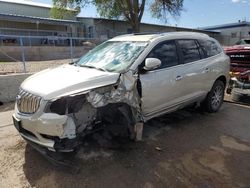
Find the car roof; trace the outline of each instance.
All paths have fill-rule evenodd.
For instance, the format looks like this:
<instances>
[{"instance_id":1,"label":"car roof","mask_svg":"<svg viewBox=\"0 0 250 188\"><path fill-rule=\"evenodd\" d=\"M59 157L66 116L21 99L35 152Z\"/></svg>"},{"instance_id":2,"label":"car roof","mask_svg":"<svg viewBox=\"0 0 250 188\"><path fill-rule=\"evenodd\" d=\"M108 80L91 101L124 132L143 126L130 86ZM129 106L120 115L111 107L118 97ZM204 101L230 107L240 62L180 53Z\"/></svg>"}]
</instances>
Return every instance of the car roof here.
<instances>
[{"instance_id":1,"label":"car roof","mask_svg":"<svg viewBox=\"0 0 250 188\"><path fill-rule=\"evenodd\" d=\"M202 33L194 32L169 32L165 33L147 34L130 34L118 36L111 39L108 41L139 41L143 42L152 41L158 39L164 38L165 39L170 39L187 38L197 39L200 38L211 38L207 35Z\"/></svg>"}]
</instances>

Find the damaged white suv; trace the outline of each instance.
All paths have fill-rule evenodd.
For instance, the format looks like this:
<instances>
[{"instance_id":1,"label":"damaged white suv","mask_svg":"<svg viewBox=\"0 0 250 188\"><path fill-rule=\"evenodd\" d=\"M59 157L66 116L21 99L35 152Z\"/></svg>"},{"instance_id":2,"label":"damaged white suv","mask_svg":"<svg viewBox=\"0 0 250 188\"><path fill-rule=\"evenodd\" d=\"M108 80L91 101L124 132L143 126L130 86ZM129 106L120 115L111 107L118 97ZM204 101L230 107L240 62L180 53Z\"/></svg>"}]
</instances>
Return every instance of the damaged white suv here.
<instances>
[{"instance_id":1,"label":"damaged white suv","mask_svg":"<svg viewBox=\"0 0 250 188\"><path fill-rule=\"evenodd\" d=\"M151 118L180 109L188 105L195 104L202 104L209 113L218 111L223 101L225 87L228 81L229 65L229 59L224 53L217 41L204 34L188 32L174 32L161 34L143 35L132 34L116 37L96 47L73 64L63 65L59 67L45 70L34 75L25 80L20 87L20 92L17 97L15 111L13 118L15 126L23 138L33 145L57 152L71 152L81 143L82 138L100 128L110 128L115 129L122 134L126 133L133 139L138 133L135 128L138 124L142 125Z\"/></svg>"}]
</instances>

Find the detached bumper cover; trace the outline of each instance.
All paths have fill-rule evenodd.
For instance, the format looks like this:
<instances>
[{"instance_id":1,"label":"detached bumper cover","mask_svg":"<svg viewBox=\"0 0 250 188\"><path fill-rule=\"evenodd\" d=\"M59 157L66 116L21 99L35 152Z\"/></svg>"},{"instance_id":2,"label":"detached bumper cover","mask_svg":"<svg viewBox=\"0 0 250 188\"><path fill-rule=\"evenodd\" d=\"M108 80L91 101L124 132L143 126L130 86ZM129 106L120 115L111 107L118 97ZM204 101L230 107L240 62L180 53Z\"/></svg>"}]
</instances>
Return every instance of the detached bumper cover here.
<instances>
[{"instance_id":1,"label":"detached bumper cover","mask_svg":"<svg viewBox=\"0 0 250 188\"><path fill-rule=\"evenodd\" d=\"M32 132L32 130L25 129L24 126L23 122L14 114L13 115L13 122L15 126L15 127L19 132L22 137L30 142L35 143L41 146L48 148L50 150L55 151L54 146L55 142L53 140L42 138L43 137L35 132ZM37 136L38 135L40 136Z\"/></svg>"},{"instance_id":2,"label":"detached bumper cover","mask_svg":"<svg viewBox=\"0 0 250 188\"><path fill-rule=\"evenodd\" d=\"M54 141L42 142L37 139L37 138L30 136L24 134L20 132L20 134L24 139L29 141L30 142L34 143L47 148L50 150L55 151L54 146L55 142Z\"/></svg>"},{"instance_id":3,"label":"detached bumper cover","mask_svg":"<svg viewBox=\"0 0 250 188\"><path fill-rule=\"evenodd\" d=\"M31 142L46 148L51 151L55 151L68 152L73 151L77 144L75 134L75 129L69 129L74 126L67 116L61 116L54 114L49 114L40 116L40 118L36 118L35 120L30 117L26 117L18 114L13 114L13 118L14 124L16 128L19 132L22 137L27 141Z\"/></svg>"}]
</instances>

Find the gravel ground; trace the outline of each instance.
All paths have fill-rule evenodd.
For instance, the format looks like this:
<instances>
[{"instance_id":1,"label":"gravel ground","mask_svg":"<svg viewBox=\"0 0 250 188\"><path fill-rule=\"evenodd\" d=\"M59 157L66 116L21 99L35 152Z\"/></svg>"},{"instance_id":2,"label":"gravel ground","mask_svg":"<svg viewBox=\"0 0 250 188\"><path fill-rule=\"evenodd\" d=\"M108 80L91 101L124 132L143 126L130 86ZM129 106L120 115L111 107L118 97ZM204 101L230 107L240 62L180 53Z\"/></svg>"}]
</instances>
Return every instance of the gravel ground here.
<instances>
[{"instance_id":1,"label":"gravel ground","mask_svg":"<svg viewBox=\"0 0 250 188\"><path fill-rule=\"evenodd\" d=\"M11 102L7 103L0 103L0 113L3 112L11 110L13 110L15 105L15 102Z\"/></svg>"},{"instance_id":2,"label":"gravel ground","mask_svg":"<svg viewBox=\"0 0 250 188\"><path fill-rule=\"evenodd\" d=\"M143 141L135 143L112 141L112 144L118 146L112 149L104 147L99 144L100 139L86 139L80 150L75 157L70 158L72 165L81 169L78 173L73 173L66 169L54 166L39 153L25 143L11 123L7 123L6 117L11 119L12 111L0 112L0 167L0 187L73 187L105 187L110 188L125 187L159 188L172 187L198 187L211 188L216 187L220 188L241 187L246 188L250 186L250 123L250 106L239 105L231 103L224 103L220 111L214 114L201 113L191 109L183 110L167 115L152 120L145 125ZM92 138L98 138L96 135Z\"/></svg>"},{"instance_id":3,"label":"gravel ground","mask_svg":"<svg viewBox=\"0 0 250 188\"><path fill-rule=\"evenodd\" d=\"M63 59L65 60L60 60L42 61L32 61L26 62L26 68L27 72L28 72L32 73L37 72L50 67L54 67L71 62L71 60L69 59ZM23 73L23 66L22 62L5 62L7 63L0 62L0 75L3 74L19 73Z\"/></svg>"}]
</instances>

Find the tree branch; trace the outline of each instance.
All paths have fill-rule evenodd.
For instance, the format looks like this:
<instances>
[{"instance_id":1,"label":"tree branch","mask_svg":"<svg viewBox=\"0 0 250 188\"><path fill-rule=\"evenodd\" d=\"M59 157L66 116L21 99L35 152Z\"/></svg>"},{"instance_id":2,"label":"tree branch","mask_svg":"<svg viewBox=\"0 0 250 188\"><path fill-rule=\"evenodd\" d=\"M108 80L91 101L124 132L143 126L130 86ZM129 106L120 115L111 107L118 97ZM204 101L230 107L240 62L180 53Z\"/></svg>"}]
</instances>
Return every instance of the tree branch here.
<instances>
[{"instance_id":1,"label":"tree branch","mask_svg":"<svg viewBox=\"0 0 250 188\"><path fill-rule=\"evenodd\" d=\"M142 1L139 11L140 9L139 19L139 23L141 20L144 12L145 6L145 1L147 0L142 0Z\"/></svg>"}]
</instances>

